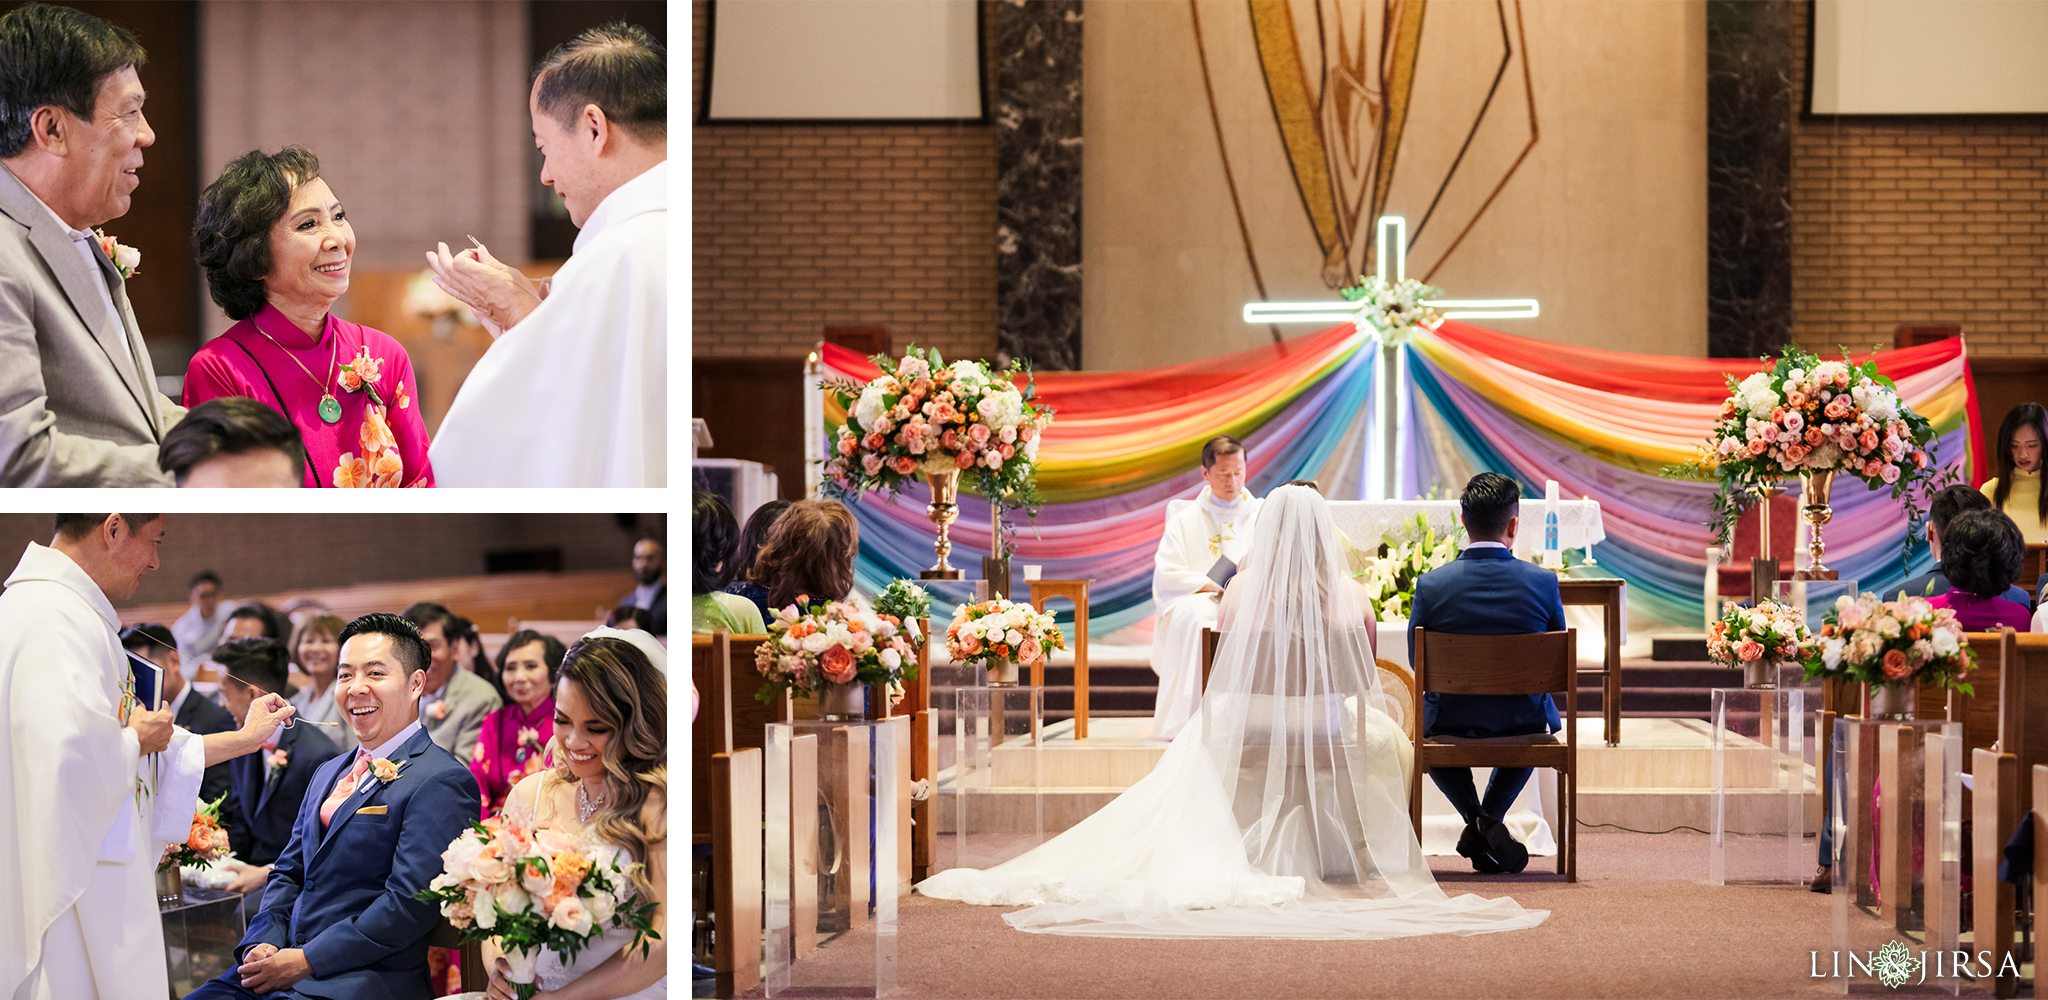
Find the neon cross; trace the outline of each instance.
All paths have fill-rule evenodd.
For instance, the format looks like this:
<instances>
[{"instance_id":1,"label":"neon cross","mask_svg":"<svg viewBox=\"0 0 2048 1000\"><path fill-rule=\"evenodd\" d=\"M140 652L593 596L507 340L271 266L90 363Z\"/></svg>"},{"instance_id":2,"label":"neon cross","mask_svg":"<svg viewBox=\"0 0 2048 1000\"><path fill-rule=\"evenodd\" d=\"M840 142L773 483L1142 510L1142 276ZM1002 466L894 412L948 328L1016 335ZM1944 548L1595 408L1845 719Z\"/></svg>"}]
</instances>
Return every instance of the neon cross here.
<instances>
[{"instance_id":1,"label":"neon cross","mask_svg":"<svg viewBox=\"0 0 2048 1000\"><path fill-rule=\"evenodd\" d=\"M1243 318L1246 323L1263 324L1287 322L1341 322L1357 320L1366 303L1320 301L1316 302L1273 302L1249 303L1243 307ZM1495 318L1536 318L1539 314L1538 300L1524 299L1447 299L1426 301L1423 306L1452 319ZM1405 218L1398 216L1381 216L1377 226L1377 276L1388 285L1404 280L1407 247ZM1389 278L1390 263L1394 275Z\"/></svg>"}]
</instances>

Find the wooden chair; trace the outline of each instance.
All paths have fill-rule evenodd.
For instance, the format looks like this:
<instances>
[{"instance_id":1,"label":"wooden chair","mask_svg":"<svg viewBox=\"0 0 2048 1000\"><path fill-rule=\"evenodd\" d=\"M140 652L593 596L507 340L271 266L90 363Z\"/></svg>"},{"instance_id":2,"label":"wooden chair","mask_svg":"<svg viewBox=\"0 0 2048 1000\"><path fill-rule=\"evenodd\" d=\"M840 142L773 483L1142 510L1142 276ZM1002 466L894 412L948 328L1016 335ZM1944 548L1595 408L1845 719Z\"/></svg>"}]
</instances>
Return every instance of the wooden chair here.
<instances>
[{"instance_id":1,"label":"wooden chair","mask_svg":"<svg viewBox=\"0 0 2048 1000\"><path fill-rule=\"evenodd\" d=\"M444 916L430 932L428 944L432 947L453 949L459 953L459 964L462 990L466 992L484 991L488 986L489 974L483 963L481 941L464 942L458 929Z\"/></svg>"},{"instance_id":2,"label":"wooden chair","mask_svg":"<svg viewBox=\"0 0 2048 1000\"><path fill-rule=\"evenodd\" d=\"M910 718L911 732L910 742L911 750L910 773L912 782L927 781L935 791L937 784L934 745L936 741L936 716L931 707L930 684L930 666L931 642L927 641L918 649L916 677L907 682L902 712ZM907 839L910 843L912 882L921 881L928 876L937 858L936 845L937 821L935 792L922 801L913 800L910 805L910 824ZM920 633L930 637L930 620L922 619L919 623Z\"/></svg>"},{"instance_id":3,"label":"wooden chair","mask_svg":"<svg viewBox=\"0 0 2048 1000\"><path fill-rule=\"evenodd\" d=\"M1470 635L1436 632L1415 628L1413 717L1420 720L1426 693L1466 695L1517 695L1554 694L1563 700L1565 711L1563 738L1555 734L1469 739L1423 736L1416 740L1409 796L1412 823L1419 837L1422 819L1421 782L1432 767L1551 767L1559 772L1560 797L1558 869L1568 882L1576 882L1577 711L1575 693L1576 630L1514 635Z\"/></svg>"},{"instance_id":4,"label":"wooden chair","mask_svg":"<svg viewBox=\"0 0 2048 1000\"><path fill-rule=\"evenodd\" d=\"M1201 691L1205 692L1212 672L1215 656L1223 635L1217 630L1205 627L1202 632L1200 648L1201 652Z\"/></svg>"},{"instance_id":5,"label":"wooden chair","mask_svg":"<svg viewBox=\"0 0 2048 1000\"><path fill-rule=\"evenodd\" d=\"M1413 711L1415 683L1413 672L1406 667L1386 658L1378 658L1376 663L1383 700L1389 715L1401 726L1412 743L1418 735L1420 719Z\"/></svg>"}]
</instances>

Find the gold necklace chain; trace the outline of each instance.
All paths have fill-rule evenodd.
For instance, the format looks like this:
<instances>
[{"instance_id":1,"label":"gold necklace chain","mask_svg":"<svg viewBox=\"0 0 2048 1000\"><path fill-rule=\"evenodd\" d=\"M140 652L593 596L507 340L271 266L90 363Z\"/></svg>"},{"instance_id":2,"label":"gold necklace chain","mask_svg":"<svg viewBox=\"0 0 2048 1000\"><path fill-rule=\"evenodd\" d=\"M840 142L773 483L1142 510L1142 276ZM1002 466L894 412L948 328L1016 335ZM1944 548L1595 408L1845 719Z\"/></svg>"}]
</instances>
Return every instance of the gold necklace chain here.
<instances>
[{"instance_id":1,"label":"gold necklace chain","mask_svg":"<svg viewBox=\"0 0 2048 1000\"><path fill-rule=\"evenodd\" d=\"M258 324L253 324L258 332L275 345L322 389L322 396L317 408L322 421L330 424L338 422L340 416L339 405L330 388L338 367L338 333L331 343L330 358L330 374L327 381L323 382L300 361L293 352L265 330Z\"/></svg>"}]
</instances>

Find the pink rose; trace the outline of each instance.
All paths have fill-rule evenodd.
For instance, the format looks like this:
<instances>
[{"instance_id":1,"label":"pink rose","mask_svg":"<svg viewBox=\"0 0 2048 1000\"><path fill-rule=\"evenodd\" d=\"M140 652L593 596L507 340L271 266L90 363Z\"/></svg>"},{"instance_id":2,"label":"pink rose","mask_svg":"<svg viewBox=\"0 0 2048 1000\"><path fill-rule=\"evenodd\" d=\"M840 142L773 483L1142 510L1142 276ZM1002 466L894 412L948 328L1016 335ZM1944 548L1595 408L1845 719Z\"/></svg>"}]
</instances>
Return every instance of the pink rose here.
<instances>
[{"instance_id":1,"label":"pink rose","mask_svg":"<svg viewBox=\"0 0 2048 1000\"><path fill-rule=\"evenodd\" d=\"M985 444L991 435L988 427L985 423L976 422L968 428L968 437L976 444Z\"/></svg>"},{"instance_id":2,"label":"pink rose","mask_svg":"<svg viewBox=\"0 0 2048 1000\"><path fill-rule=\"evenodd\" d=\"M853 654L843 646L832 646L821 653L819 659L820 665L826 679L834 683L850 683L856 676Z\"/></svg>"},{"instance_id":3,"label":"pink rose","mask_svg":"<svg viewBox=\"0 0 2048 1000\"><path fill-rule=\"evenodd\" d=\"M856 449L856 443L851 435L843 431L838 442L838 450L842 455L851 456Z\"/></svg>"},{"instance_id":4,"label":"pink rose","mask_svg":"<svg viewBox=\"0 0 2048 1000\"><path fill-rule=\"evenodd\" d=\"M1867 618L1867 610L1862 604L1852 604L1840 612L1838 616L1838 625L1845 631L1856 629L1863 625Z\"/></svg>"},{"instance_id":5,"label":"pink rose","mask_svg":"<svg viewBox=\"0 0 2048 1000\"><path fill-rule=\"evenodd\" d=\"M1890 649L1885 652L1882 659L1882 669L1885 676L1889 679L1895 681L1902 680L1911 673L1904 652L1898 649Z\"/></svg>"},{"instance_id":6,"label":"pink rose","mask_svg":"<svg viewBox=\"0 0 2048 1000\"><path fill-rule=\"evenodd\" d=\"M862 464L865 472L869 475L875 475L880 471L883 465L883 458L878 454L871 452L862 456Z\"/></svg>"},{"instance_id":7,"label":"pink rose","mask_svg":"<svg viewBox=\"0 0 2048 1000\"><path fill-rule=\"evenodd\" d=\"M1787 433L1797 435L1801 433L1804 427L1804 420L1796 410L1785 413L1782 423Z\"/></svg>"},{"instance_id":8,"label":"pink rose","mask_svg":"<svg viewBox=\"0 0 2048 1000\"><path fill-rule=\"evenodd\" d=\"M1745 450L1748 456L1753 457L1760 456L1767 450L1768 446L1766 442L1760 439L1749 441Z\"/></svg>"},{"instance_id":9,"label":"pink rose","mask_svg":"<svg viewBox=\"0 0 2048 1000\"><path fill-rule=\"evenodd\" d=\"M1796 410L1805 406L1807 402L1807 398L1805 394L1797 390L1792 390L1787 392L1786 399L1788 406Z\"/></svg>"},{"instance_id":10,"label":"pink rose","mask_svg":"<svg viewBox=\"0 0 2048 1000\"><path fill-rule=\"evenodd\" d=\"M979 637L973 633L969 632L961 635L959 641L961 651L964 655L971 656L979 653L982 649L982 644Z\"/></svg>"},{"instance_id":11,"label":"pink rose","mask_svg":"<svg viewBox=\"0 0 2048 1000\"><path fill-rule=\"evenodd\" d=\"M1761 440L1766 442L1775 441L1778 435L1779 427L1775 424L1763 424L1757 434L1757 437Z\"/></svg>"},{"instance_id":12,"label":"pink rose","mask_svg":"<svg viewBox=\"0 0 2048 1000\"><path fill-rule=\"evenodd\" d=\"M1850 414L1850 406L1848 398L1844 396L1837 396L1830 400L1825 408L1825 413L1831 420L1842 420Z\"/></svg>"},{"instance_id":13,"label":"pink rose","mask_svg":"<svg viewBox=\"0 0 2048 1000\"><path fill-rule=\"evenodd\" d=\"M951 451L958 450L960 446L959 436L957 432L949 429L941 434L940 439L940 444L942 448Z\"/></svg>"},{"instance_id":14,"label":"pink rose","mask_svg":"<svg viewBox=\"0 0 2048 1000\"><path fill-rule=\"evenodd\" d=\"M1876 478L1880 476L1882 469L1882 463L1874 459L1864 462L1862 469L1862 474L1868 478Z\"/></svg>"},{"instance_id":15,"label":"pink rose","mask_svg":"<svg viewBox=\"0 0 2048 1000\"><path fill-rule=\"evenodd\" d=\"M1013 445L1008 444L1004 444L1000 450L1002 457L1007 460L1013 457L1015 453L1015 449Z\"/></svg>"},{"instance_id":16,"label":"pink rose","mask_svg":"<svg viewBox=\"0 0 2048 1000\"><path fill-rule=\"evenodd\" d=\"M1846 387L1849 383L1849 378L1846 372L1836 372L1833 379L1834 384L1839 387Z\"/></svg>"},{"instance_id":17,"label":"pink rose","mask_svg":"<svg viewBox=\"0 0 2048 1000\"><path fill-rule=\"evenodd\" d=\"M1019 663L1028 665L1036 661L1041 657L1043 651L1039 642L1027 640L1017 647L1016 657Z\"/></svg>"},{"instance_id":18,"label":"pink rose","mask_svg":"<svg viewBox=\"0 0 2048 1000\"><path fill-rule=\"evenodd\" d=\"M1816 447L1826 440L1825 434L1818 428L1808 426L1804 433L1804 438L1805 442L1808 447Z\"/></svg>"},{"instance_id":19,"label":"pink rose","mask_svg":"<svg viewBox=\"0 0 2048 1000\"><path fill-rule=\"evenodd\" d=\"M1899 466L1895 464L1885 464L1881 470L1881 476L1884 482L1888 484L1896 483L1900 475L1901 471Z\"/></svg>"},{"instance_id":20,"label":"pink rose","mask_svg":"<svg viewBox=\"0 0 2048 1000\"><path fill-rule=\"evenodd\" d=\"M1736 649L1736 654L1739 659L1745 661L1754 661L1760 659L1765 651L1763 646L1754 640L1744 640Z\"/></svg>"},{"instance_id":21,"label":"pink rose","mask_svg":"<svg viewBox=\"0 0 2048 1000\"><path fill-rule=\"evenodd\" d=\"M973 453L968 451L963 450L956 455L954 463L957 469L966 469L972 467L975 463L975 457Z\"/></svg>"}]
</instances>

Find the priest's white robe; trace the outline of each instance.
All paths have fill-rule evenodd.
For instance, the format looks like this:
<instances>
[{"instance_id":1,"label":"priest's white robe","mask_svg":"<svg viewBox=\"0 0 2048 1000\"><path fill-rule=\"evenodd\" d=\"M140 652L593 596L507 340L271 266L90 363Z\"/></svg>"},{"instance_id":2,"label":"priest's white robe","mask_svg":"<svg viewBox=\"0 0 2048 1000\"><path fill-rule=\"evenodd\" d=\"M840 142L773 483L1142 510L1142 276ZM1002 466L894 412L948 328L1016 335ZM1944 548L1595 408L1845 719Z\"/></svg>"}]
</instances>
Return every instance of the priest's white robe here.
<instances>
[{"instance_id":1,"label":"priest's white robe","mask_svg":"<svg viewBox=\"0 0 2048 1000\"><path fill-rule=\"evenodd\" d=\"M205 764L202 738L179 729L166 753L141 758L138 735L117 720L127 665L116 631L119 619L105 596L79 566L58 550L31 543L0 597L0 717L7 729L0 746L0 995L20 1000L123 1000L165 997L169 990L165 953L152 876L164 843L188 833Z\"/></svg>"},{"instance_id":2,"label":"priest's white robe","mask_svg":"<svg viewBox=\"0 0 2048 1000\"><path fill-rule=\"evenodd\" d=\"M1153 724L1153 738L1171 739L1191 717L1200 700L1200 644L1203 628L1216 626L1220 595L1196 592L1211 579L1206 574L1222 555L1241 563L1248 549L1260 500L1244 491L1231 505L1218 500L1205 485L1197 500L1168 519L1156 558L1152 592L1157 614L1151 649L1151 666L1160 679Z\"/></svg>"},{"instance_id":3,"label":"priest's white robe","mask_svg":"<svg viewBox=\"0 0 2048 1000\"><path fill-rule=\"evenodd\" d=\"M468 487L666 487L667 417L667 167L665 161L619 187L599 203L578 235L571 258L556 273L544 302L492 344L464 381L431 446L430 455L438 485Z\"/></svg>"}]
</instances>

